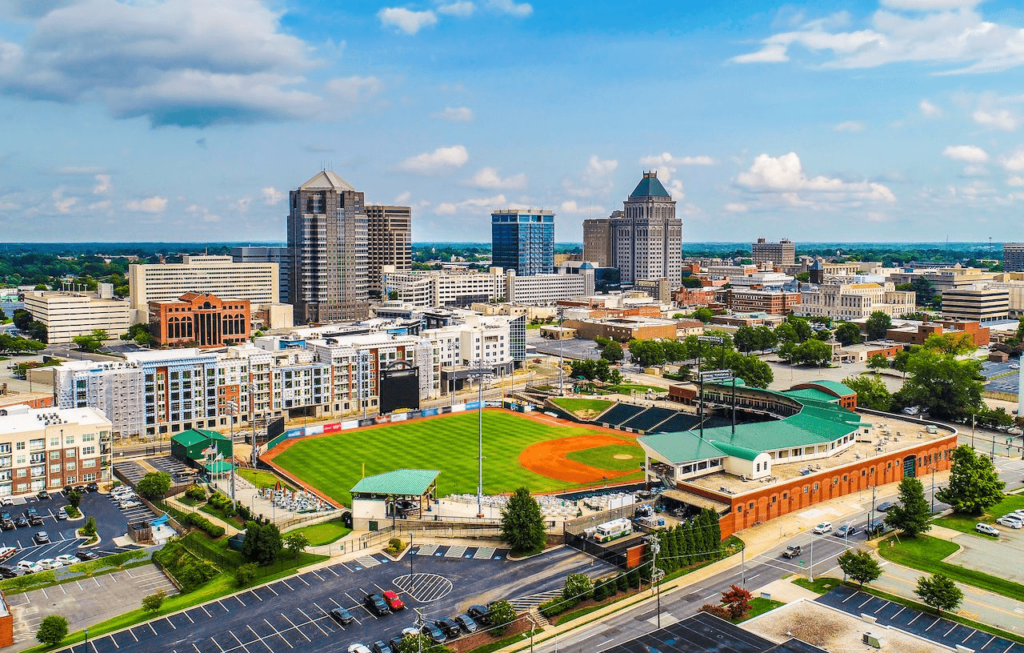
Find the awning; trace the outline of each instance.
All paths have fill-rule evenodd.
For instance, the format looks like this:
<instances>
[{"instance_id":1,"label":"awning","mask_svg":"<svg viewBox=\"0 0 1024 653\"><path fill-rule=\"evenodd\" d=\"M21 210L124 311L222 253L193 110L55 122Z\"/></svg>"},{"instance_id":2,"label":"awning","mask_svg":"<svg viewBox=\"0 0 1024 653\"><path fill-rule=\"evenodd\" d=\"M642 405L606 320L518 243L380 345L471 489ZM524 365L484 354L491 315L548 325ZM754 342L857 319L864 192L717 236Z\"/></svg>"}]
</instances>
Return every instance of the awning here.
<instances>
[{"instance_id":1,"label":"awning","mask_svg":"<svg viewBox=\"0 0 1024 653\"><path fill-rule=\"evenodd\" d=\"M693 506L704 509L705 508L711 509L718 513L722 513L730 508L730 504L678 489L668 489L661 493L662 496Z\"/></svg>"},{"instance_id":2,"label":"awning","mask_svg":"<svg viewBox=\"0 0 1024 653\"><path fill-rule=\"evenodd\" d=\"M210 463L204 466L207 471L215 474L231 472L234 468L232 464L226 461L221 460Z\"/></svg>"}]
</instances>

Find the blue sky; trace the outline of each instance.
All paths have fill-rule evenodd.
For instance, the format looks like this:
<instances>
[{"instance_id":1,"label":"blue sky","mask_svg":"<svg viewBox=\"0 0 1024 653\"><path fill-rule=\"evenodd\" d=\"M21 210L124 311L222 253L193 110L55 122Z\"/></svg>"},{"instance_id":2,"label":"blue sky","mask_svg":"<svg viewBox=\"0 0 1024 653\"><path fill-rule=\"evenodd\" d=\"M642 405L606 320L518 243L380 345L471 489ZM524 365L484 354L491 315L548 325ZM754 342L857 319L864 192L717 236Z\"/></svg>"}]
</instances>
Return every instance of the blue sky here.
<instances>
[{"instance_id":1,"label":"blue sky","mask_svg":"<svg viewBox=\"0 0 1024 653\"><path fill-rule=\"evenodd\" d=\"M645 169L655 168L675 198L686 241L747 241L760 235L802 241L1024 240L1020 215L1024 199L1024 89L1024 13L1016 2L957 0L896 0L769 5L763 2L529 3L512 0L452 0L396 3L230 0L7 0L0 3L0 239L7 241L133 240L260 241L284 239L287 192L327 165L365 193L368 202L414 206L414 240L489 240L489 210L517 205L553 209L559 242L580 240L582 220L618 209Z\"/></svg>"}]
</instances>

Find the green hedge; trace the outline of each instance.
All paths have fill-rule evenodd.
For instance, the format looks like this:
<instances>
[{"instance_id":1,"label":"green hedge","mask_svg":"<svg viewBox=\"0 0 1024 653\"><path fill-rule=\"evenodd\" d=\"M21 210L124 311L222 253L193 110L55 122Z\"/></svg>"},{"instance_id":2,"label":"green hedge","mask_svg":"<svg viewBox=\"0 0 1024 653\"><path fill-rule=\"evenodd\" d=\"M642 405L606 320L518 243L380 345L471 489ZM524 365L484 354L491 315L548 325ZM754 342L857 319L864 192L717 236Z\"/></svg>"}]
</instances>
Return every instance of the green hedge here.
<instances>
[{"instance_id":1,"label":"green hedge","mask_svg":"<svg viewBox=\"0 0 1024 653\"><path fill-rule=\"evenodd\" d=\"M197 513L182 513L180 520L183 525L196 527L204 532L212 538L216 539L222 537L225 533L225 528L214 524L204 517Z\"/></svg>"},{"instance_id":2,"label":"green hedge","mask_svg":"<svg viewBox=\"0 0 1024 653\"><path fill-rule=\"evenodd\" d=\"M198 589L217 576L218 572L215 567L191 553L178 541L172 541L154 554L153 559L171 575L175 578L181 586L182 593L188 593Z\"/></svg>"}]
</instances>

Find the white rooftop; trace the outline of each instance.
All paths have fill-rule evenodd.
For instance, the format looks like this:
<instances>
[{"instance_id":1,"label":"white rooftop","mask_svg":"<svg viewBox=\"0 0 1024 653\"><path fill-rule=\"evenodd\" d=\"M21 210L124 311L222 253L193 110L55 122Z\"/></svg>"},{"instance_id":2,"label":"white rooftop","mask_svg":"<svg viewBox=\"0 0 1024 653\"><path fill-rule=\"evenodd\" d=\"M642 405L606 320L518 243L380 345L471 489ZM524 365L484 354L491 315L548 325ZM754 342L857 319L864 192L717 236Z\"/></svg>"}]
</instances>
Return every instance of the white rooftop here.
<instances>
[{"instance_id":1,"label":"white rooftop","mask_svg":"<svg viewBox=\"0 0 1024 653\"><path fill-rule=\"evenodd\" d=\"M45 428L47 419L52 424L65 423L111 427L111 423L99 409L89 408L59 409L54 407L37 409L22 404L5 407L1 409L9 414L0 417L0 435L9 435L37 431Z\"/></svg>"},{"instance_id":2,"label":"white rooftop","mask_svg":"<svg viewBox=\"0 0 1024 653\"><path fill-rule=\"evenodd\" d=\"M313 177L300 186L300 190L315 190L322 189L344 191L354 191L355 189L346 181L332 171L321 171Z\"/></svg>"}]
</instances>

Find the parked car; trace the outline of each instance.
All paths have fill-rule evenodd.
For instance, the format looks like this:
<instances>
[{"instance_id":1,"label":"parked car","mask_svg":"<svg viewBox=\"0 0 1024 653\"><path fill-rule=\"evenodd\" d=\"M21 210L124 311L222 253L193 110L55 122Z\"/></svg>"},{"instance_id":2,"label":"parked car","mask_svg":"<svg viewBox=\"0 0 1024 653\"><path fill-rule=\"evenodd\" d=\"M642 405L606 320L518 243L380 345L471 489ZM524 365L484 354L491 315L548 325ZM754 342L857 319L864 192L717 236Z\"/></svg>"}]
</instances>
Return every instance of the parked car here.
<instances>
[{"instance_id":1,"label":"parked car","mask_svg":"<svg viewBox=\"0 0 1024 653\"><path fill-rule=\"evenodd\" d=\"M790 559L798 557L802 554L802 548L799 544L794 546L787 546L785 550L783 551L782 556L786 558Z\"/></svg>"},{"instance_id":2,"label":"parked car","mask_svg":"<svg viewBox=\"0 0 1024 653\"><path fill-rule=\"evenodd\" d=\"M11 557L17 553L18 549L14 547L6 546L0 546L0 561L5 560Z\"/></svg>"},{"instance_id":3,"label":"parked car","mask_svg":"<svg viewBox=\"0 0 1024 653\"><path fill-rule=\"evenodd\" d=\"M27 573L37 573L43 571L42 567L36 562L32 561L22 560L17 563L17 568L22 569Z\"/></svg>"},{"instance_id":4,"label":"parked car","mask_svg":"<svg viewBox=\"0 0 1024 653\"><path fill-rule=\"evenodd\" d=\"M353 615L346 609L342 607L336 607L330 611L330 616L336 621L343 625L346 625L354 621Z\"/></svg>"},{"instance_id":5,"label":"parked car","mask_svg":"<svg viewBox=\"0 0 1024 653\"><path fill-rule=\"evenodd\" d=\"M996 523L1013 529L1020 529L1024 526L1024 522L1019 519L1015 518L1010 515L1006 515L1001 517L996 520Z\"/></svg>"},{"instance_id":6,"label":"parked car","mask_svg":"<svg viewBox=\"0 0 1024 653\"><path fill-rule=\"evenodd\" d=\"M369 648L363 644L359 643L354 643L348 647L348 653L371 653Z\"/></svg>"},{"instance_id":7,"label":"parked car","mask_svg":"<svg viewBox=\"0 0 1024 653\"><path fill-rule=\"evenodd\" d=\"M64 565L63 564L53 559L43 559L38 561L38 564L45 570L52 570L60 568Z\"/></svg>"},{"instance_id":8,"label":"parked car","mask_svg":"<svg viewBox=\"0 0 1024 653\"><path fill-rule=\"evenodd\" d=\"M398 594L390 590L382 593L383 599L389 609L393 611L401 610L405 607L404 603L398 595Z\"/></svg>"},{"instance_id":9,"label":"parked car","mask_svg":"<svg viewBox=\"0 0 1024 653\"><path fill-rule=\"evenodd\" d=\"M37 499L41 501L44 500L48 500L51 498L48 492L44 490L42 490L37 493Z\"/></svg>"},{"instance_id":10,"label":"parked car","mask_svg":"<svg viewBox=\"0 0 1024 653\"><path fill-rule=\"evenodd\" d=\"M883 520L874 520L867 525L865 530L868 535L874 537L882 534L886 532L887 528Z\"/></svg>"},{"instance_id":11,"label":"parked car","mask_svg":"<svg viewBox=\"0 0 1024 653\"><path fill-rule=\"evenodd\" d=\"M30 517L38 514L37 510L33 507L29 507L25 509L24 514L26 517Z\"/></svg>"},{"instance_id":12,"label":"parked car","mask_svg":"<svg viewBox=\"0 0 1024 653\"><path fill-rule=\"evenodd\" d=\"M93 493L98 492L99 488L98 484L95 482L91 482L86 485L86 490L89 492Z\"/></svg>"},{"instance_id":13,"label":"parked car","mask_svg":"<svg viewBox=\"0 0 1024 653\"><path fill-rule=\"evenodd\" d=\"M891 509L895 504L892 502L886 501L881 503L876 506L876 511L884 513Z\"/></svg>"},{"instance_id":14,"label":"parked car","mask_svg":"<svg viewBox=\"0 0 1024 653\"><path fill-rule=\"evenodd\" d=\"M448 638L456 638L460 636L461 630L458 624L452 618L444 618L435 621L434 623L444 634Z\"/></svg>"},{"instance_id":15,"label":"parked car","mask_svg":"<svg viewBox=\"0 0 1024 653\"><path fill-rule=\"evenodd\" d=\"M13 506L13 501L12 497L8 496L0 497L0 506Z\"/></svg>"},{"instance_id":16,"label":"parked car","mask_svg":"<svg viewBox=\"0 0 1024 653\"><path fill-rule=\"evenodd\" d=\"M24 516L20 516L15 519L14 523L15 523L16 527L25 527L29 526L29 520Z\"/></svg>"},{"instance_id":17,"label":"parked car","mask_svg":"<svg viewBox=\"0 0 1024 653\"><path fill-rule=\"evenodd\" d=\"M997 529L990 525L982 523L978 523L975 527L976 532L995 537L999 537L999 532Z\"/></svg>"},{"instance_id":18,"label":"parked car","mask_svg":"<svg viewBox=\"0 0 1024 653\"><path fill-rule=\"evenodd\" d=\"M16 529L16 525L14 521L15 520L8 519L0 521L0 529L5 530L12 530Z\"/></svg>"},{"instance_id":19,"label":"parked car","mask_svg":"<svg viewBox=\"0 0 1024 653\"><path fill-rule=\"evenodd\" d=\"M0 566L0 578L8 579L22 576L26 574L25 570L17 567L5 566Z\"/></svg>"},{"instance_id":20,"label":"parked car","mask_svg":"<svg viewBox=\"0 0 1024 653\"><path fill-rule=\"evenodd\" d=\"M470 605L467 612L478 624L488 625L490 621L487 607L480 605Z\"/></svg>"},{"instance_id":21,"label":"parked car","mask_svg":"<svg viewBox=\"0 0 1024 653\"><path fill-rule=\"evenodd\" d=\"M382 597L378 594L368 594L364 599L364 604L369 611L377 616L383 616L390 614L390 610Z\"/></svg>"},{"instance_id":22,"label":"parked car","mask_svg":"<svg viewBox=\"0 0 1024 653\"><path fill-rule=\"evenodd\" d=\"M834 536L842 538L848 538L856 535L858 531L857 527L849 524L846 524L841 526L834 532Z\"/></svg>"},{"instance_id":23,"label":"parked car","mask_svg":"<svg viewBox=\"0 0 1024 653\"><path fill-rule=\"evenodd\" d=\"M50 544L50 539L46 531L38 531L33 537L34 541L38 544Z\"/></svg>"},{"instance_id":24,"label":"parked car","mask_svg":"<svg viewBox=\"0 0 1024 653\"><path fill-rule=\"evenodd\" d=\"M372 643L371 649L373 653L397 653L390 645L379 640Z\"/></svg>"},{"instance_id":25,"label":"parked car","mask_svg":"<svg viewBox=\"0 0 1024 653\"><path fill-rule=\"evenodd\" d=\"M72 555L63 554L56 557L55 560L62 563L62 565L68 566L82 562L76 556Z\"/></svg>"},{"instance_id":26,"label":"parked car","mask_svg":"<svg viewBox=\"0 0 1024 653\"><path fill-rule=\"evenodd\" d=\"M454 620L466 633L471 634L477 631L478 627L475 621L467 614L461 614L454 618Z\"/></svg>"},{"instance_id":27,"label":"parked car","mask_svg":"<svg viewBox=\"0 0 1024 653\"><path fill-rule=\"evenodd\" d=\"M824 534L832 531L834 526L829 522L823 522L816 525L813 530L813 534Z\"/></svg>"},{"instance_id":28,"label":"parked car","mask_svg":"<svg viewBox=\"0 0 1024 653\"><path fill-rule=\"evenodd\" d=\"M427 622L422 626L421 631L422 634L427 636L435 643L440 644L446 642L446 637L443 631L434 623Z\"/></svg>"},{"instance_id":29,"label":"parked car","mask_svg":"<svg viewBox=\"0 0 1024 653\"><path fill-rule=\"evenodd\" d=\"M33 515L28 518L29 525L34 526L41 526L44 522L43 518L39 515Z\"/></svg>"},{"instance_id":30,"label":"parked car","mask_svg":"<svg viewBox=\"0 0 1024 653\"><path fill-rule=\"evenodd\" d=\"M139 507L143 505L140 501L134 500L127 500L125 501L121 501L118 505L121 510L124 510Z\"/></svg>"},{"instance_id":31,"label":"parked car","mask_svg":"<svg viewBox=\"0 0 1024 653\"><path fill-rule=\"evenodd\" d=\"M68 520L69 516L65 507L61 507L56 514L56 520Z\"/></svg>"},{"instance_id":32,"label":"parked car","mask_svg":"<svg viewBox=\"0 0 1024 653\"><path fill-rule=\"evenodd\" d=\"M79 549L75 554L76 558L81 561L89 561L97 559L101 556L93 552L87 550Z\"/></svg>"}]
</instances>

